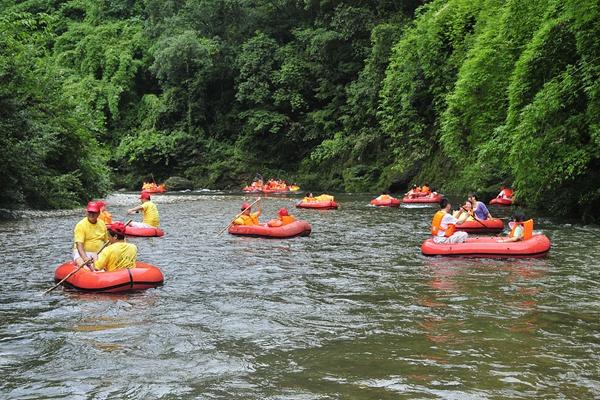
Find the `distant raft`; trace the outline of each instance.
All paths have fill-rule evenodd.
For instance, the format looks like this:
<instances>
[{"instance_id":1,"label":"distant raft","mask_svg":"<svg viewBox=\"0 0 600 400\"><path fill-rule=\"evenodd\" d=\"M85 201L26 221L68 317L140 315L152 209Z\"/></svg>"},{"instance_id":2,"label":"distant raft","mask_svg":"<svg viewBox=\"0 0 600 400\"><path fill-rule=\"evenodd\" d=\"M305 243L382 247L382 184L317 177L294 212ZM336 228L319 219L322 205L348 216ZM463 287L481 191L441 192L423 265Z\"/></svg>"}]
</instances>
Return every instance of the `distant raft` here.
<instances>
[{"instance_id":1,"label":"distant raft","mask_svg":"<svg viewBox=\"0 0 600 400\"><path fill-rule=\"evenodd\" d=\"M81 269L66 280L63 285L77 290L91 292L108 292L112 293L116 292L137 291L157 287L162 285L164 281L164 277L160 269L152 265L137 261L136 268L130 269L126 269L109 272L100 271L94 272L85 267ZM70 273L78 269L77 265L71 261L58 266L55 272L55 282L59 282L63 279Z\"/></svg>"},{"instance_id":2,"label":"distant raft","mask_svg":"<svg viewBox=\"0 0 600 400\"><path fill-rule=\"evenodd\" d=\"M402 202L405 203L425 203L423 204L432 203L438 203L442 200L443 196L438 194L433 196L432 196L404 197L403 196Z\"/></svg>"},{"instance_id":3,"label":"distant raft","mask_svg":"<svg viewBox=\"0 0 600 400\"><path fill-rule=\"evenodd\" d=\"M502 220L498 218L493 218L485 220L478 220L466 221L459 225L455 225L456 230L463 231L471 233L483 233L500 232L504 229L504 225Z\"/></svg>"},{"instance_id":4,"label":"distant raft","mask_svg":"<svg viewBox=\"0 0 600 400\"><path fill-rule=\"evenodd\" d=\"M127 225L125 232L126 236L147 237L160 237L164 236L165 232L159 228L153 227L152 228L148 227L136 227ZM107 229L111 228L112 224L107 224Z\"/></svg>"},{"instance_id":5,"label":"distant raft","mask_svg":"<svg viewBox=\"0 0 600 400\"><path fill-rule=\"evenodd\" d=\"M297 220L289 224L277 227L271 227L266 224L252 225L231 225L228 231L231 235L271 238L290 238L298 236L309 236L312 229L311 225L307 221L301 220Z\"/></svg>"},{"instance_id":6,"label":"distant raft","mask_svg":"<svg viewBox=\"0 0 600 400\"><path fill-rule=\"evenodd\" d=\"M430 238L423 242L421 249L423 254L427 256L453 256L476 257L499 258L531 258L542 257L546 255L550 249L551 245L550 240L543 234L533 235L530 239L514 242L498 242L498 238L494 237L469 237L464 243L446 244L437 244Z\"/></svg>"},{"instance_id":7,"label":"distant raft","mask_svg":"<svg viewBox=\"0 0 600 400\"><path fill-rule=\"evenodd\" d=\"M370 204L378 207L399 207L401 202L397 199L393 197L389 196L389 198L383 199L376 198L376 199L371 199Z\"/></svg>"},{"instance_id":8,"label":"distant raft","mask_svg":"<svg viewBox=\"0 0 600 400\"><path fill-rule=\"evenodd\" d=\"M323 201L305 201L303 200L296 204L296 208L315 209L327 210L330 209L337 209L338 205L335 201L331 200Z\"/></svg>"},{"instance_id":9,"label":"distant raft","mask_svg":"<svg viewBox=\"0 0 600 400\"><path fill-rule=\"evenodd\" d=\"M512 199L500 198L495 198L491 200L489 204L492 205L511 205L513 204L513 200Z\"/></svg>"}]
</instances>

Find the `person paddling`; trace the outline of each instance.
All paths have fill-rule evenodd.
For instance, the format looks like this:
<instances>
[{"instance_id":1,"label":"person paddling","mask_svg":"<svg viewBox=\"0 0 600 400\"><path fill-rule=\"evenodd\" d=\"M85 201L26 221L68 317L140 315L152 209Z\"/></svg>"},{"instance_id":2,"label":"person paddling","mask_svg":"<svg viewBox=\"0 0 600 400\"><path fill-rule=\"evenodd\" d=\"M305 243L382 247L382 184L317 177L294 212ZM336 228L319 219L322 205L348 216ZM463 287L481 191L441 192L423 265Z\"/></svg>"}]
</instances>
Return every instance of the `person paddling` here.
<instances>
[{"instance_id":1,"label":"person paddling","mask_svg":"<svg viewBox=\"0 0 600 400\"><path fill-rule=\"evenodd\" d=\"M440 209L434 216L432 220L432 225L431 232L433 236L433 241L436 243L446 243L448 244L465 242L468 236L466 232L459 231L455 233L455 225L461 225L465 220L460 220L454 217L451 212L451 204L445 198L440 201Z\"/></svg>"},{"instance_id":2,"label":"person paddling","mask_svg":"<svg viewBox=\"0 0 600 400\"><path fill-rule=\"evenodd\" d=\"M97 253L101 249L108 238L107 229L105 223L98 219L101 206L96 202L92 201L88 203L86 208L87 216L78 222L74 229L74 239L73 260L79 267L87 263L90 268L93 268L93 263L98 257Z\"/></svg>"},{"instance_id":3,"label":"person paddling","mask_svg":"<svg viewBox=\"0 0 600 400\"><path fill-rule=\"evenodd\" d=\"M139 197L142 204L136 207L129 209L127 212L128 215L139 211L143 211L143 222L132 222L131 226L135 227L146 228L159 228L160 219L157 206L151 200L150 194L146 192L142 192Z\"/></svg>"},{"instance_id":4,"label":"person paddling","mask_svg":"<svg viewBox=\"0 0 600 400\"><path fill-rule=\"evenodd\" d=\"M244 202L241 206L242 214L237 218L233 222L233 224L238 225L259 225L259 217L261 213L261 207L259 202L258 211L251 213L251 204Z\"/></svg>"},{"instance_id":5,"label":"person paddling","mask_svg":"<svg viewBox=\"0 0 600 400\"><path fill-rule=\"evenodd\" d=\"M121 222L115 222L108 231L110 245L99 255L98 259L95 263L95 270L102 270L109 272L124 269L131 269L136 267L137 248L134 244L125 242L125 234L126 226Z\"/></svg>"}]
</instances>

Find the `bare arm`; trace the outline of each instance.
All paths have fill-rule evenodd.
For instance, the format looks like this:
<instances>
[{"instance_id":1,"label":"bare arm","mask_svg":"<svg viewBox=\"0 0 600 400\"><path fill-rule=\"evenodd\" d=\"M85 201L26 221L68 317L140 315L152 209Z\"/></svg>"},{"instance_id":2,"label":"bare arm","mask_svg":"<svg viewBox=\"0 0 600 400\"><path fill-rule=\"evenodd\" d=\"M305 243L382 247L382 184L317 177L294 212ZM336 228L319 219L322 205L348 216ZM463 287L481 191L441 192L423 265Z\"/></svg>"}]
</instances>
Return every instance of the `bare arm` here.
<instances>
[{"instance_id":1,"label":"bare arm","mask_svg":"<svg viewBox=\"0 0 600 400\"><path fill-rule=\"evenodd\" d=\"M128 215L139 211L143 209L143 207L144 206L140 205L138 206L137 206L128 210L127 213Z\"/></svg>"}]
</instances>

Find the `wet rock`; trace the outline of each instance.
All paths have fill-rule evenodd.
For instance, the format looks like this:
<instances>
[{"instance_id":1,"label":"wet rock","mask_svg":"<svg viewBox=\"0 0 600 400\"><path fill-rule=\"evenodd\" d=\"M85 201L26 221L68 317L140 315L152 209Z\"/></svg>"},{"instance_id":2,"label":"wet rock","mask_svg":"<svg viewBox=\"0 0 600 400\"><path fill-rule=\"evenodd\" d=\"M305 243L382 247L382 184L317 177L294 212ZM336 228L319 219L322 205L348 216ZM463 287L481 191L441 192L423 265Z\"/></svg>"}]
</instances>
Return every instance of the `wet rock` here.
<instances>
[{"instance_id":1,"label":"wet rock","mask_svg":"<svg viewBox=\"0 0 600 400\"><path fill-rule=\"evenodd\" d=\"M21 212L14 210L4 209L0 209L0 220L16 220L21 218L22 217Z\"/></svg>"},{"instance_id":2,"label":"wet rock","mask_svg":"<svg viewBox=\"0 0 600 400\"><path fill-rule=\"evenodd\" d=\"M193 189L194 184L191 180L176 176L172 176L174 177L170 177L164 182L167 189L170 191L189 190Z\"/></svg>"}]
</instances>

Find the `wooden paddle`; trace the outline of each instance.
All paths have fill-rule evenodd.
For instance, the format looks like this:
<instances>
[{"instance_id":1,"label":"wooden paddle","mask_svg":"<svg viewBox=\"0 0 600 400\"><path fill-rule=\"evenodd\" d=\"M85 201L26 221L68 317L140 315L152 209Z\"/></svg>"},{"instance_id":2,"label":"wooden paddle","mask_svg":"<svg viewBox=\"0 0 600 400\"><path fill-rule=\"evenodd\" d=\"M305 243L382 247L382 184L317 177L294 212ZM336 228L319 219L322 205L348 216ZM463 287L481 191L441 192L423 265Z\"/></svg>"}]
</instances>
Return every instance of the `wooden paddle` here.
<instances>
[{"instance_id":1,"label":"wooden paddle","mask_svg":"<svg viewBox=\"0 0 600 400\"><path fill-rule=\"evenodd\" d=\"M75 270L70 273L64 278L59 282L52 287L46 290L43 294L46 294L57 288L59 286L85 266L90 264L93 260L93 258L91 258L86 262L84 263ZM101 248L96 254L100 254L110 243L110 241L107 241ZM129 220L125 225L126 228L132 221L133 220Z\"/></svg>"},{"instance_id":2,"label":"wooden paddle","mask_svg":"<svg viewBox=\"0 0 600 400\"><path fill-rule=\"evenodd\" d=\"M221 235L224 231L228 229L234 221L242 215L245 211L249 209L255 204L259 201L261 200L260 196L259 198L243 210L232 219L229 224L220 231L217 235L217 236Z\"/></svg>"}]
</instances>

